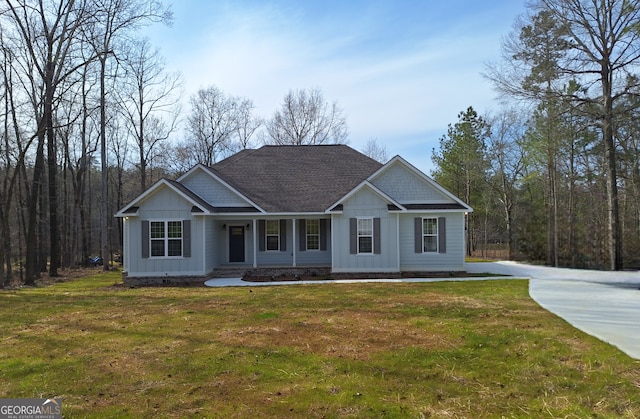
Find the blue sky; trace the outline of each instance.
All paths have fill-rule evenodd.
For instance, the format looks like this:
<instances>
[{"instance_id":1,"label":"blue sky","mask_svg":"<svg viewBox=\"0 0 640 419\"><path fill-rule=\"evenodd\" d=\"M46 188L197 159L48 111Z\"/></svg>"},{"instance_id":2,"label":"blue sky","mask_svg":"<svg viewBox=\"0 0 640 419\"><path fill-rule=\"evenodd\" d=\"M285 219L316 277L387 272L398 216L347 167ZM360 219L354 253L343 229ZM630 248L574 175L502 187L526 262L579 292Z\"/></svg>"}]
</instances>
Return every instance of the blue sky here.
<instances>
[{"instance_id":1,"label":"blue sky","mask_svg":"<svg viewBox=\"0 0 640 419\"><path fill-rule=\"evenodd\" d=\"M349 128L349 144L360 151L371 138L386 146L389 156L399 155L430 175L432 149L438 147L440 137L446 134L448 124L457 122L457 114L472 105L481 115L498 108L491 85L481 76L485 63L500 59L500 40L509 33L516 17L525 12L524 0L501 0L482 2L476 0L370 1L359 0L327 1L298 0L266 1L181 0L173 3L174 22L171 27L155 26L144 31L164 55L168 70L182 72L186 98L198 89L214 85L231 95L250 98L254 101L256 114L268 119L278 107L289 90L320 88L328 102L337 101L345 112Z\"/></svg>"}]
</instances>

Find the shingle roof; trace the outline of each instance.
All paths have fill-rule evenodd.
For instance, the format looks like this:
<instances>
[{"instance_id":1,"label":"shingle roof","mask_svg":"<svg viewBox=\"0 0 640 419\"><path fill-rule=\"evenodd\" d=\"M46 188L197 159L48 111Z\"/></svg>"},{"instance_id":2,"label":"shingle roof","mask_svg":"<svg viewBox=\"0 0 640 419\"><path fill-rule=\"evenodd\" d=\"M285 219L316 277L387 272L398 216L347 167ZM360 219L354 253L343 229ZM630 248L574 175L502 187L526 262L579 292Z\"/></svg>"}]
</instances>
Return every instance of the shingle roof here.
<instances>
[{"instance_id":1,"label":"shingle roof","mask_svg":"<svg viewBox=\"0 0 640 419\"><path fill-rule=\"evenodd\" d=\"M214 165L210 169L218 176L265 210L271 212L320 212L325 210L380 168L382 164L345 145L307 145L303 146L264 146L255 150L244 150Z\"/></svg>"}]
</instances>

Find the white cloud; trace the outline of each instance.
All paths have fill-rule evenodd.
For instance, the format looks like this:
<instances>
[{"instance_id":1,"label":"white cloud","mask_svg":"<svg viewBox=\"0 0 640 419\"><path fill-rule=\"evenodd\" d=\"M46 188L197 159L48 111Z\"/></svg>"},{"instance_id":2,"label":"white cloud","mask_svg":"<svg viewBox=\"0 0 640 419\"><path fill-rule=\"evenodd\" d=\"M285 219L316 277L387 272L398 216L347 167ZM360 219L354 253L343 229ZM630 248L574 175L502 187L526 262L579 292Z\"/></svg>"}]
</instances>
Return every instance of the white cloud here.
<instances>
[{"instance_id":1,"label":"white cloud","mask_svg":"<svg viewBox=\"0 0 640 419\"><path fill-rule=\"evenodd\" d=\"M419 141L431 141L446 133L447 124L456 122L458 112L472 106L482 113L491 106L494 95L489 85L480 75L484 62L498 57L500 39L511 23L504 21L504 27L493 25L486 17L463 16L452 24L440 23L429 33L422 28L386 31L375 10L364 11L359 21L345 22L345 18L327 19L311 22L298 15L295 8L279 8L268 5L239 10L233 5L218 9L204 26L190 25L185 28L199 35L189 37L189 48L176 42L166 42L169 64L183 72L187 94L191 94L199 88L214 84L229 94L247 97L253 100L258 114L267 118L279 107L285 94L291 89L320 87L328 101L337 101L346 111L353 146L360 149L369 138L376 138L398 149L413 149ZM396 36L396 31L407 38L393 39L384 36ZM401 140L407 144L403 146L394 142Z\"/></svg>"}]
</instances>

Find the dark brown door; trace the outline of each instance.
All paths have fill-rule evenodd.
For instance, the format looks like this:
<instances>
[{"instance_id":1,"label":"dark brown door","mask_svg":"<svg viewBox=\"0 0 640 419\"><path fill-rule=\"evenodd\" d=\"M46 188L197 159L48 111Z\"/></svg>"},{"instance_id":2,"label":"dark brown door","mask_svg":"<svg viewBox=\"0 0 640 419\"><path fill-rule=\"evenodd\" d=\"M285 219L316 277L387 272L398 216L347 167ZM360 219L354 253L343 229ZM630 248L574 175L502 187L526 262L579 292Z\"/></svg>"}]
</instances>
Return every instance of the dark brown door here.
<instances>
[{"instance_id":1,"label":"dark brown door","mask_svg":"<svg viewBox=\"0 0 640 419\"><path fill-rule=\"evenodd\" d=\"M244 226L229 226L229 262L245 262L245 241Z\"/></svg>"}]
</instances>

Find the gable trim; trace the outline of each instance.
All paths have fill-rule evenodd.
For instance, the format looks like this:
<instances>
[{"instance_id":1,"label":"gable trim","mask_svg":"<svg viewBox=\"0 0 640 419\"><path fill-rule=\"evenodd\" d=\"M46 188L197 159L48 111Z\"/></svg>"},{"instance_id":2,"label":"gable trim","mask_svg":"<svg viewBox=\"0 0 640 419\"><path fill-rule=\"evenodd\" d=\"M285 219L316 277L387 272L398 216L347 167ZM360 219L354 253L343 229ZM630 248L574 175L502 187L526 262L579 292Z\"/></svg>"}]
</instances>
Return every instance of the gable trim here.
<instances>
[{"instance_id":1,"label":"gable trim","mask_svg":"<svg viewBox=\"0 0 640 419\"><path fill-rule=\"evenodd\" d=\"M365 180L325 210L325 213L329 213L339 211L341 211L343 202L347 200L365 188L368 188L380 197L387 202L388 205L392 205L396 207L395 211L406 211L406 208L367 180Z\"/></svg>"},{"instance_id":2,"label":"gable trim","mask_svg":"<svg viewBox=\"0 0 640 419\"><path fill-rule=\"evenodd\" d=\"M411 172L426 182L432 187L452 200L459 205L459 209L463 210L466 212L473 212L473 208L471 207L459 198L446 189L441 185L408 162L400 156L397 155L369 177L367 181L371 182L394 165L401 164Z\"/></svg>"},{"instance_id":3,"label":"gable trim","mask_svg":"<svg viewBox=\"0 0 640 419\"><path fill-rule=\"evenodd\" d=\"M168 188L180 196L192 205L192 210L195 207L201 210L200 214L205 215L212 215L211 208L204 200L193 198L198 196L193 193L189 194L182 189L189 190L182 185L179 187L174 184L175 181L171 181L167 179L162 178L153 185L116 213L114 217L126 217L136 215L139 207L138 204L154 194L163 187L167 187Z\"/></svg>"},{"instance_id":4,"label":"gable trim","mask_svg":"<svg viewBox=\"0 0 640 419\"><path fill-rule=\"evenodd\" d=\"M219 182L230 191L246 202L250 205L256 208L260 213L266 213L266 211L242 193L225 181L219 176L210 168L199 163L177 179L176 181L181 183L184 179L199 170L204 172L215 180Z\"/></svg>"}]
</instances>

